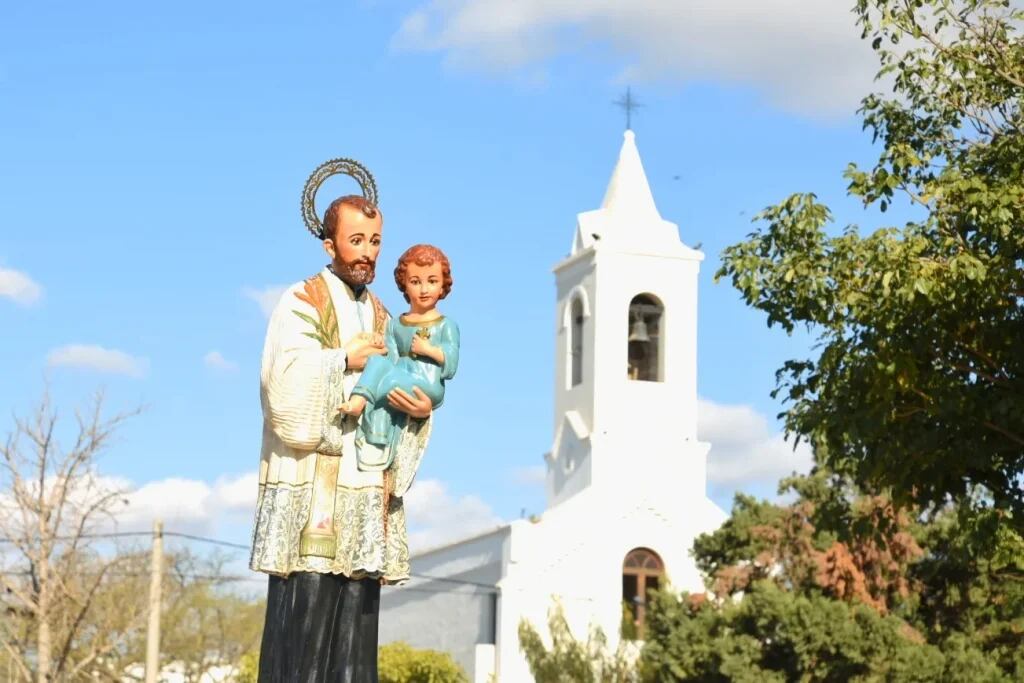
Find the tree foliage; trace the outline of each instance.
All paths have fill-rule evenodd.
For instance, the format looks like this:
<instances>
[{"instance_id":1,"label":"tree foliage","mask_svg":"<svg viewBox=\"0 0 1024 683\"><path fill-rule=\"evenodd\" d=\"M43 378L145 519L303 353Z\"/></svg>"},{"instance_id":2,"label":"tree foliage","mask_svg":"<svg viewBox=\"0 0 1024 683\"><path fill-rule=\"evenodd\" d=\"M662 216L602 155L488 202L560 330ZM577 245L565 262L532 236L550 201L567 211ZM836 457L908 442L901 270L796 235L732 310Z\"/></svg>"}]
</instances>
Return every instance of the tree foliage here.
<instances>
[{"instance_id":1,"label":"tree foliage","mask_svg":"<svg viewBox=\"0 0 1024 683\"><path fill-rule=\"evenodd\" d=\"M526 658L532 675L536 683L632 683L637 680L632 658L629 652L629 641L622 640L614 651L609 651L607 638L602 629L595 626L591 627L586 641L579 641L573 636L561 604L556 602L549 611L548 622L551 645L550 649L535 628L526 619L520 622L518 632L520 647Z\"/></svg>"},{"instance_id":2,"label":"tree foliage","mask_svg":"<svg viewBox=\"0 0 1024 683\"><path fill-rule=\"evenodd\" d=\"M433 650L414 648L403 642L393 642L380 647L378 661L378 673L380 683L467 683L468 679L465 673L449 654Z\"/></svg>"},{"instance_id":3,"label":"tree foliage","mask_svg":"<svg viewBox=\"0 0 1024 683\"><path fill-rule=\"evenodd\" d=\"M642 653L642 668L645 681L701 681L710 682L861 681L942 681L970 683L1010 680L978 650L967 646L959 639L951 642L945 650L923 642L906 632L902 621L862 605L853 605L819 595L803 595L782 589L771 582L761 580L750 585L743 600L715 605L659 593L651 609L650 638Z\"/></svg>"},{"instance_id":4,"label":"tree foliage","mask_svg":"<svg viewBox=\"0 0 1024 683\"><path fill-rule=\"evenodd\" d=\"M164 580L164 596L161 619L161 661L175 663L185 681L199 683L207 672L219 666L232 665L241 668L258 653L266 608L264 600L254 600L231 590L222 558L196 555L180 549L168 557Z\"/></svg>"},{"instance_id":5,"label":"tree foliage","mask_svg":"<svg viewBox=\"0 0 1024 683\"><path fill-rule=\"evenodd\" d=\"M921 544L927 551L920 561L911 566L910 576L915 586L914 601L908 605L908 618L932 642L940 643L959 634L968 642L984 651L988 657L1019 680L1024 679L1024 539L1005 524L998 512L964 504L951 509L920 529Z\"/></svg>"},{"instance_id":6,"label":"tree foliage","mask_svg":"<svg viewBox=\"0 0 1024 683\"><path fill-rule=\"evenodd\" d=\"M59 444L58 414L45 396L29 418L15 418L14 427L0 447L0 535L4 540L0 554L0 605L6 613L0 624L0 641L10 673L18 680L74 680L92 672L108 670L110 662L119 662L121 654L132 649L130 635L145 624L144 604L133 596L146 594L144 573L136 577L131 568L141 560L137 553L111 554L101 552L92 535L108 522L123 498L123 493L105 484L95 471L96 459L128 415L103 418L101 399L97 398L89 411L77 415L77 432L67 449Z\"/></svg>"},{"instance_id":7,"label":"tree foliage","mask_svg":"<svg viewBox=\"0 0 1024 683\"><path fill-rule=\"evenodd\" d=\"M647 666L660 673L675 668L696 680L715 680L716 676L775 672L787 680L855 680L1016 680L1024 677L1024 541L1009 526L999 523L998 512L966 503L927 517L912 510L897 511L885 496L863 494L847 478L822 471L783 480L779 491L796 497L790 504L775 504L737 495L731 516L718 531L698 537L692 553L715 598L661 596L652 607L650 636L643 655ZM985 673L972 679L970 671Z\"/></svg>"},{"instance_id":8,"label":"tree foliage","mask_svg":"<svg viewBox=\"0 0 1024 683\"><path fill-rule=\"evenodd\" d=\"M1019 530L1024 527L1024 237L1024 46L1020 34L1024 13L1005 0L858 0L855 11L861 28L881 60L881 75L893 81L893 94L866 96L861 107L864 125L881 145L880 157L870 170L851 164L846 173L850 194L885 211L897 198L909 204L916 219L900 227L882 227L864 236L855 225L835 237L826 232L832 213L811 194L796 194L758 215L766 224L746 241L726 249L716 278L729 277L747 303L767 313L767 322L789 331L804 324L818 336L817 358L789 361L778 371L776 393L787 401L786 428L811 442L819 462L840 473L849 473L869 491L889 487L898 499L936 507L984 489L975 502L993 506Z\"/></svg>"},{"instance_id":9,"label":"tree foliage","mask_svg":"<svg viewBox=\"0 0 1024 683\"><path fill-rule=\"evenodd\" d=\"M739 594L758 581L769 581L784 589L799 592L811 592L847 602L864 604L885 615L912 592L907 569L923 555L906 511L899 510L884 496L857 495L851 484L839 476L819 472L811 476L786 478L780 485L780 491L799 494L792 505L781 506L740 494L736 497L732 515L717 532L697 537L693 551L698 566L708 578L713 592L722 597Z\"/></svg>"},{"instance_id":10,"label":"tree foliage","mask_svg":"<svg viewBox=\"0 0 1024 683\"><path fill-rule=\"evenodd\" d=\"M258 651L248 651L241 656L238 662L233 681L233 683L258 683L258 675L259 655Z\"/></svg>"},{"instance_id":11,"label":"tree foliage","mask_svg":"<svg viewBox=\"0 0 1024 683\"><path fill-rule=\"evenodd\" d=\"M123 545L108 537L125 495L98 472L97 460L129 413L104 419L100 398L77 417L67 449L60 444L61 426L57 411L45 397L28 418L15 418L14 427L0 448L0 679L14 681L112 681L141 680L145 651L151 562L149 549ZM175 664L186 681L198 681L210 667L238 662L244 652L258 647L264 606L223 590L223 561L178 550L164 556L161 662Z\"/></svg>"}]
</instances>

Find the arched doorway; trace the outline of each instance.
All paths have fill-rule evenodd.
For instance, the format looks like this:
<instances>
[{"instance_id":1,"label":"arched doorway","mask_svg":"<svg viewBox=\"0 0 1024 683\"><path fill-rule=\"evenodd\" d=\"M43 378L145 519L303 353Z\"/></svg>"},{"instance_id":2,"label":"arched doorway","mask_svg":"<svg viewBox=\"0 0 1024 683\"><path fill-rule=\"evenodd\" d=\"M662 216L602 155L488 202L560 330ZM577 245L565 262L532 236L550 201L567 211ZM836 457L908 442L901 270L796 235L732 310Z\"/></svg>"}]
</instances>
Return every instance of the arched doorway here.
<instances>
[{"instance_id":1,"label":"arched doorway","mask_svg":"<svg viewBox=\"0 0 1024 683\"><path fill-rule=\"evenodd\" d=\"M663 586L664 564L655 551L645 548L636 548L627 553L623 563L622 576L623 623L623 637L629 639L643 639L648 593ZM633 629L626 629L627 615L632 621Z\"/></svg>"}]
</instances>

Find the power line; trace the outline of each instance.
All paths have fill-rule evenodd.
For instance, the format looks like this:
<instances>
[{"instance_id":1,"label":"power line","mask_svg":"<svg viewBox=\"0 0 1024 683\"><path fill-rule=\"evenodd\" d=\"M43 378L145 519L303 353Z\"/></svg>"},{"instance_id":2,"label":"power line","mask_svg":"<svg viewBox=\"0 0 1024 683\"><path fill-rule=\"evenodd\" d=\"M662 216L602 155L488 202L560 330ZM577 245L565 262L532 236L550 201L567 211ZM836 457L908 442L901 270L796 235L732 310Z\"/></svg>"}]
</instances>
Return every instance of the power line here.
<instances>
[{"instance_id":1,"label":"power line","mask_svg":"<svg viewBox=\"0 0 1024 683\"><path fill-rule=\"evenodd\" d=\"M247 544L241 544L189 534L174 532L164 532L164 536L170 536L192 540L228 547L245 550L250 550L251 546Z\"/></svg>"},{"instance_id":2,"label":"power line","mask_svg":"<svg viewBox=\"0 0 1024 683\"><path fill-rule=\"evenodd\" d=\"M433 581L463 584L488 589L497 592L497 587L493 584L486 584L467 580L444 577L433 576L413 573L409 573L411 577L424 579Z\"/></svg>"},{"instance_id":3,"label":"power line","mask_svg":"<svg viewBox=\"0 0 1024 683\"><path fill-rule=\"evenodd\" d=\"M153 531L129 531L125 532L85 533L75 536L53 536L52 541L68 541L80 539L104 539L128 537L153 537ZM163 535L191 540L238 549L249 550L251 546L185 533L164 531ZM26 540L7 537L0 538L0 543L16 543L20 540Z\"/></svg>"},{"instance_id":4,"label":"power line","mask_svg":"<svg viewBox=\"0 0 1024 683\"><path fill-rule=\"evenodd\" d=\"M237 543L183 532L164 531L162 536L180 538L225 547L242 550L250 550L250 545ZM430 581L471 586L484 589L492 593L499 593L498 588L493 584L482 583L468 580L414 573L410 573L410 577ZM79 538L105 539L110 538L133 537L153 537L153 531L127 531L86 534L82 534L78 536L55 536L53 540L75 540ZM10 543L17 542L17 539L3 537L0 541ZM260 577L253 577L246 579L238 576L227 580L254 580ZM412 586L404 590L413 590ZM444 591L429 591L439 593ZM423 588L418 592L425 592ZM197 579L202 578L196 575Z\"/></svg>"},{"instance_id":5,"label":"power line","mask_svg":"<svg viewBox=\"0 0 1024 683\"><path fill-rule=\"evenodd\" d=\"M201 581L233 582L244 581L260 580L262 577L250 575L228 575L206 574L182 573L171 571L169 575L177 578ZM129 572L119 571L108 571L104 574L111 577L122 578L142 577L150 575L148 571ZM25 570L17 571L0 571L0 575L11 576L32 576L33 572Z\"/></svg>"},{"instance_id":6,"label":"power line","mask_svg":"<svg viewBox=\"0 0 1024 683\"><path fill-rule=\"evenodd\" d=\"M466 592L460 592L452 589L444 590L433 590L421 589L413 587L403 587L395 589L400 592L408 592L428 594L432 594L463 595L471 597L481 596L496 595L500 593L495 587L490 590L485 590Z\"/></svg>"}]
</instances>

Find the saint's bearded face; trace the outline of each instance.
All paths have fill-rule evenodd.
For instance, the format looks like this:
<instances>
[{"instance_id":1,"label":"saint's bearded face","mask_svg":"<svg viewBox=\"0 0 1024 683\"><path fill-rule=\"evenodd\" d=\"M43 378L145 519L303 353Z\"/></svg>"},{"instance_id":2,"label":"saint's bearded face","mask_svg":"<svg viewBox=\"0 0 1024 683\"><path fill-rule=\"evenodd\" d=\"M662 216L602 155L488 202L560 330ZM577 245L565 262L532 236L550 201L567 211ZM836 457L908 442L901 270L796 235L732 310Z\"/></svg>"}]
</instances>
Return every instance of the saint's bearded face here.
<instances>
[{"instance_id":1,"label":"saint's bearded face","mask_svg":"<svg viewBox=\"0 0 1024 683\"><path fill-rule=\"evenodd\" d=\"M356 286L370 284L373 280L375 276L375 261L365 257L360 257L352 261L346 262L337 259L332 263L334 272L344 281L348 284Z\"/></svg>"},{"instance_id":2,"label":"saint's bearded face","mask_svg":"<svg viewBox=\"0 0 1024 683\"><path fill-rule=\"evenodd\" d=\"M332 259L332 269L343 281L352 286L366 285L374 281L376 260L380 250L382 226L380 212L373 218L368 217L356 208L345 205L341 207L334 239L325 240L325 247Z\"/></svg>"}]
</instances>

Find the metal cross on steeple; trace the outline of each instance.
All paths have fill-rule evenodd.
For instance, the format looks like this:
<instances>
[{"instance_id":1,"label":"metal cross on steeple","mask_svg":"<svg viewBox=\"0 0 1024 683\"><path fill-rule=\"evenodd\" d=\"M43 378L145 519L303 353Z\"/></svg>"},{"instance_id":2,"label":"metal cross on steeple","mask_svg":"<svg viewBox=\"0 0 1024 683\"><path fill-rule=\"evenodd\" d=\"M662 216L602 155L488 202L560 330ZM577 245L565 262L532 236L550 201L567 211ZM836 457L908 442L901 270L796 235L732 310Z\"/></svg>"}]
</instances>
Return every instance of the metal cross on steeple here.
<instances>
[{"instance_id":1,"label":"metal cross on steeple","mask_svg":"<svg viewBox=\"0 0 1024 683\"><path fill-rule=\"evenodd\" d=\"M627 87L626 94L618 100L612 103L624 109L626 113L626 126L627 130L631 130L631 116L633 111L643 106L634 99L631 94L631 88Z\"/></svg>"}]
</instances>

